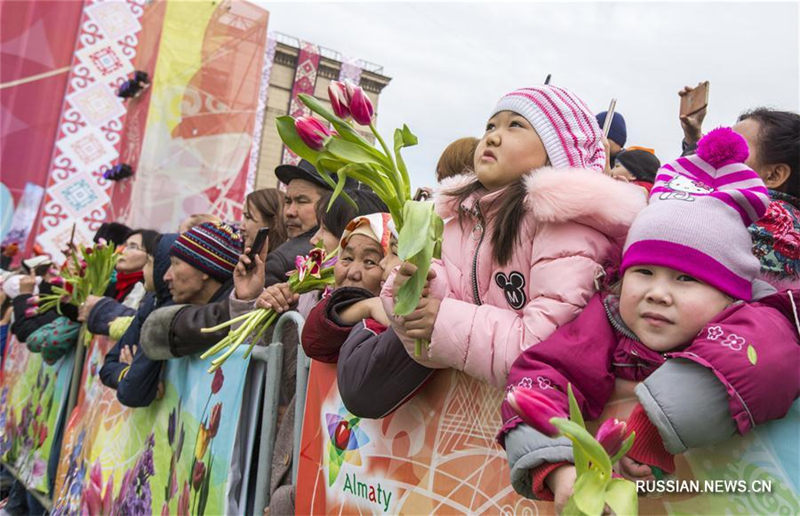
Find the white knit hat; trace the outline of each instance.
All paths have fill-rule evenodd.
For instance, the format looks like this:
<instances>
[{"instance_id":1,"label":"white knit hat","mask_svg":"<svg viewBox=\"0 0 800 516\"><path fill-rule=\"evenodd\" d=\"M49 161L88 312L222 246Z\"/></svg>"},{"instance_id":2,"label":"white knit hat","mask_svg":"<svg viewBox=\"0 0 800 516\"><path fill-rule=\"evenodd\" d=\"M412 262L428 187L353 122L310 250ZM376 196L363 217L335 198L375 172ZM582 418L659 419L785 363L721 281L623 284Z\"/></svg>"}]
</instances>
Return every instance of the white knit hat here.
<instances>
[{"instance_id":1,"label":"white knit hat","mask_svg":"<svg viewBox=\"0 0 800 516\"><path fill-rule=\"evenodd\" d=\"M551 164L555 168L565 168L569 167L593 169L600 172L604 170L606 157L602 142L602 132L598 125L595 117L584 102L577 96L565 89L550 85L544 85L515 90L501 98L490 117L502 111L512 111L524 117L533 127L543 143Z\"/></svg>"}]
</instances>

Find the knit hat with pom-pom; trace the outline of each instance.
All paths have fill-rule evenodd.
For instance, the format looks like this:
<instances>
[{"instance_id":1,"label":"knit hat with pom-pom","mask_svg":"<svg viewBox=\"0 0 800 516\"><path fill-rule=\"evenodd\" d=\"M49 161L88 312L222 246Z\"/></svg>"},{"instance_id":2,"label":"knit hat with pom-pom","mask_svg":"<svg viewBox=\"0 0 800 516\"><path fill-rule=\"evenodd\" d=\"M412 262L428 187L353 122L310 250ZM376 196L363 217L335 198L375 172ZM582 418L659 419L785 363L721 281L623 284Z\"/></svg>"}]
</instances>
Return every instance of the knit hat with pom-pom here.
<instances>
[{"instance_id":1,"label":"knit hat with pom-pom","mask_svg":"<svg viewBox=\"0 0 800 516\"><path fill-rule=\"evenodd\" d=\"M767 189L757 174L744 164L749 153L746 141L729 128L719 128L710 132L699 142L696 155L683 157L665 165L659 170L650 198L650 204L639 213L630 229L624 250L621 272L635 265L650 265L667 267L681 271L716 288L724 293L737 299L750 300L752 296L752 282L759 272L759 261L752 253L752 244L747 227L764 215L770 202Z\"/></svg>"}]
</instances>

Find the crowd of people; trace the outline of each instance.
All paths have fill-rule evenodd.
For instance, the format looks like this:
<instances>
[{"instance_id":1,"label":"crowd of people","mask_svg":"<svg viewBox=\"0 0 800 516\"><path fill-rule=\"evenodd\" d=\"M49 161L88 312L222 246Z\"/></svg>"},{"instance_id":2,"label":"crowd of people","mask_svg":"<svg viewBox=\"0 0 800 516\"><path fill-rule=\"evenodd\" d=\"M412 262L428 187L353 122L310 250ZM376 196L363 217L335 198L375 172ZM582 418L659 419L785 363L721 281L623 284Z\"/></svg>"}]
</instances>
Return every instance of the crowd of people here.
<instances>
[{"instance_id":1,"label":"crowd of people","mask_svg":"<svg viewBox=\"0 0 800 516\"><path fill-rule=\"evenodd\" d=\"M729 126L703 132L704 109L679 119L685 136L676 160L661 162L648 147L628 146L624 116L614 112L605 137L606 113L593 114L577 94L553 85L518 89L502 97L490 114L483 136L458 139L445 149L435 169L434 204L444 223L441 259L434 259L417 309L403 317L393 316L394 292L415 273L415 267L397 257L397 233L384 201L363 185L349 179L344 187L355 206L338 196L329 208L332 189L310 162L278 166L275 172L285 189L265 188L247 195L241 221L222 221L209 214L192 215L173 234L128 228L117 222L105 223L95 235L124 249L106 295L58 312L30 313L28 299L51 291L57 272L45 255L24 261L21 269L3 273L2 340L8 331L51 364L74 347L80 325L117 340L98 374L123 405L143 408L162 397L161 370L168 359L202 353L230 331L200 332L259 307L298 312L307 321L297 339L310 359L336 364L340 394L348 410L362 418L383 418L419 392L438 369L453 368L503 390L530 389L566 408L569 383L586 418L597 418L613 392L615 377L640 382L626 430L638 436L618 472L633 480L675 471L674 456L691 448L722 442L761 423L783 417L800 392L800 312L800 114L761 108L746 111ZM521 496L554 501L560 511L574 488L576 473L569 441L531 426L519 409L504 401L498 439L508 455L512 486ZM286 276L316 244L338 254L333 288L299 295L290 289ZM296 347L284 353L276 448L291 451L294 420ZM293 514L295 493L288 464L280 453L272 466L270 514ZM268 241L259 254L248 254L261 228L268 228ZM122 334L114 334L117 321L130 318ZM416 341L428 342L418 355Z\"/></svg>"}]
</instances>

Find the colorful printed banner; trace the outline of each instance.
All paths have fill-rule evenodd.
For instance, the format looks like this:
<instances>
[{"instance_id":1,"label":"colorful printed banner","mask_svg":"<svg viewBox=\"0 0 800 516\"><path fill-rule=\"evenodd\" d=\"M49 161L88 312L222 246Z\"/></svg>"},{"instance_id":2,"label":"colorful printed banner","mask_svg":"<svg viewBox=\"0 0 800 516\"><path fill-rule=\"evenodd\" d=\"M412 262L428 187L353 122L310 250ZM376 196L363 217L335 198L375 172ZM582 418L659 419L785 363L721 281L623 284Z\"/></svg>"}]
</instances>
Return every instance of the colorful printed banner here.
<instances>
[{"instance_id":1,"label":"colorful printed banner","mask_svg":"<svg viewBox=\"0 0 800 516\"><path fill-rule=\"evenodd\" d=\"M134 69L132 61L135 55L145 0L131 0L110 2L87 0L84 4L77 41L74 47L74 55L67 88L63 96L63 105L52 157L43 205L36 231L38 243L57 261L64 261L62 252L69 240L73 223L77 223L75 237L76 241L90 241L95 231L109 216L109 183L102 178L102 173L116 163L119 153L118 148L126 111L122 100L115 95L115 91Z\"/></svg>"},{"instance_id":2,"label":"colorful printed banner","mask_svg":"<svg viewBox=\"0 0 800 516\"><path fill-rule=\"evenodd\" d=\"M29 352L25 344L10 336L6 349L0 392L0 456L4 462L13 466L17 469L23 482L28 489L46 493L48 489L47 465L52 452L57 454L59 450L51 450L59 419L65 409L73 370L74 353L70 353L51 366L44 363L40 354Z\"/></svg>"},{"instance_id":3,"label":"colorful printed banner","mask_svg":"<svg viewBox=\"0 0 800 516\"><path fill-rule=\"evenodd\" d=\"M147 115L138 122L141 132L140 154L132 184L129 213L125 222L134 227L149 227L164 231L175 231L183 219L192 214L210 212L226 220L239 220L247 183L248 166L258 105L267 36L268 11L247 2L226 0L222 2L193 2L171 1L166 3L157 60L154 68Z\"/></svg>"},{"instance_id":4,"label":"colorful printed banner","mask_svg":"<svg viewBox=\"0 0 800 516\"><path fill-rule=\"evenodd\" d=\"M258 171L258 165L261 147L268 97L269 84L277 43L276 38L271 33L268 38L261 75L261 83L255 121L255 127L253 133L253 138L248 165L246 194L250 192L254 189Z\"/></svg>"},{"instance_id":5,"label":"colorful printed banner","mask_svg":"<svg viewBox=\"0 0 800 516\"><path fill-rule=\"evenodd\" d=\"M4 222L8 213L13 213L15 204L19 203L28 182L42 188L47 184L49 167L70 68L83 6L83 1L64 2L0 2L0 17L2 24L0 35L0 146L0 160L2 167L0 190L4 193L0 199ZM0 235L4 235L8 227L4 227ZM38 203L34 208L34 214L39 210ZM26 247L24 240L19 247ZM32 220L27 228L34 226Z\"/></svg>"},{"instance_id":6,"label":"colorful printed banner","mask_svg":"<svg viewBox=\"0 0 800 516\"><path fill-rule=\"evenodd\" d=\"M229 494L229 472L241 406L245 375L250 360L243 358L244 350L227 362L217 375L207 374L208 362L191 357L165 361L164 396L145 408L130 409L117 402L115 391L102 385L98 376L105 354L114 344L105 337L95 337L87 353L79 401L65 430L55 489L53 514L72 514L98 500L118 514L223 514Z\"/></svg>"},{"instance_id":7,"label":"colorful printed banner","mask_svg":"<svg viewBox=\"0 0 800 516\"><path fill-rule=\"evenodd\" d=\"M28 182L25 186L24 192L19 201L11 219L7 232L2 240L2 244L8 244L14 242L18 244L21 252L24 252L32 226L33 227L42 198L44 194L44 188L34 183Z\"/></svg>"},{"instance_id":8,"label":"colorful printed banner","mask_svg":"<svg viewBox=\"0 0 800 516\"><path fill-rule=\"evenodd\" d=\"M320 59L319 47L312 43L301 41L294 81L291 94L288 114L295 118L310 114L310 110L302 103L298 97L299 94L313 95L315 86ZM299 164L300 158L284 145L281 163L286 164Z\"/></svg>"},{"instance_id":9,"label":"colorful printed banner","mask_svg":"<svg viewBox=\"0 0 800 516\"><path fill-rule=\"evenodd\" d=\"M383 420L358 419L344 409L336 383L336 367L313 361L310 374L298 473L297 514L432 513L553 514L553 503L528 500L517 495L509 483L509 472L505 453L494 440L501 425L499 408L502 392L454 370L439 371L414 398ZM736 437L716 448L695 450L677 458L676 478L701 481L699 490L704 489L703 480L744 481L745 490L724 493L694 492L640 498L640 514L799 514L797 458L799 454L800 401L786 418L763 426L743 437ZM615 395L599 420L627 417L635 402L632 382L619 381ZM771 493L755 492L758 486L769 486Z\"/></svg>"}]
</instances>

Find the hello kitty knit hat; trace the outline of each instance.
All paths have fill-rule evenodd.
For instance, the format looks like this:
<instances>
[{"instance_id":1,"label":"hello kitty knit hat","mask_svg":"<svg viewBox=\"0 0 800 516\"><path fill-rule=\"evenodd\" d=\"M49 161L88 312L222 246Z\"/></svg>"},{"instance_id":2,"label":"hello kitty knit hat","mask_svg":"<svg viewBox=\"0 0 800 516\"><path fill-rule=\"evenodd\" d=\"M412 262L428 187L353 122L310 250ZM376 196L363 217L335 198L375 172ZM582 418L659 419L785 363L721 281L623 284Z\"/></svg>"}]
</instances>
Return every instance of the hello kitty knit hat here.
<instances>
[{"instance_id":1,"label":"hello kitty knit hat","mask_svg":"<svg viewBox=\"0 0 800 516\"><path fill-rule=\"evenodd\" d=\"M765 214L770 202L769 194L763 182L755 172L744 164L749 152L746 141L730 128L718 128L709 133L698 142L697 155L682 157L664 166L658 171L648 206L639 213L630 228L623 252L621 273L635 265L655 265L676 269L700 280L737 299L750 300L752 296L752 283L759 271L759 260L752 254L752 243L747 227Z\"/></svg>"},{"instance_id":2,"label":"hello kitty knit hat","mask_svg":"<svg viewBox=\"0 0 800 516\"><path fill-rule=\"evenodd\" d=\"M512 111L522 116L533 126L543 143L551 164L555 168L585 168L603 172L605 165L605 153L602 143L602 132L593 113L580 98L568 90L551 85L543 85L515 90L502 97L490 115L490 117L502 111Z\"/></svg>"}]
</instances>

